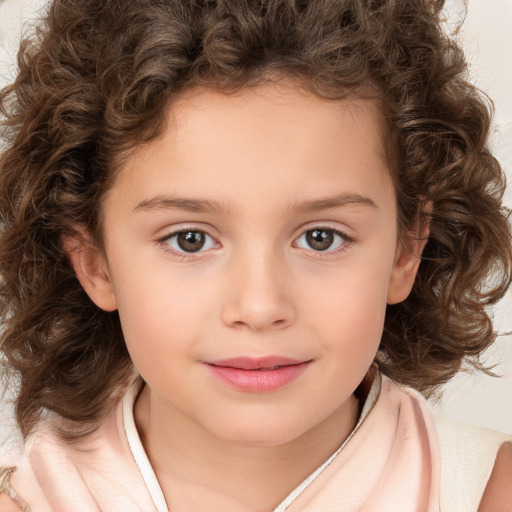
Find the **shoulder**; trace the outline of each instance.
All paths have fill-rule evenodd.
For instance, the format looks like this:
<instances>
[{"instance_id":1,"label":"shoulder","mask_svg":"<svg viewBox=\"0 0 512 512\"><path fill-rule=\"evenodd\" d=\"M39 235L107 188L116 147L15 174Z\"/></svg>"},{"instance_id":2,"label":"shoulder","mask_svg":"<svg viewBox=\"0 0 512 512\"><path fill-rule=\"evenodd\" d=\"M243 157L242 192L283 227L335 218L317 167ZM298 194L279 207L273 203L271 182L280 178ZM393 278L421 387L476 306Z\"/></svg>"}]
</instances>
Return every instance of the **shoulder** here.
<instances>
[{"instance_id":1,"label":"shoulder","mask_svg":"<svg viewBox=\"0 0 512 512\"><path fill-rule=\"evenodd\" d=\"M17 450L1 450L5 452L0 456L0 511L13 512L51 512L63 503L65 510L72 510L70 496L79 497L81 502L87 503L87 496L83 496L85 486L82 480L80 472L73 458L74 450L72 446L65 443L60 437L56 428L59 424L59 418L55 416L46 418L42 420L28 438L24 440ZM54 503L57 495L59 501Z\"/></svg>"},{"instance_id":2,"label":"shoulder","mask_svg":"<svg viewBox=\"0 0 512 512\"><path fill-rule=\"evenodd\" d=\"M30 512L30 508L26 502L21 498L13 488L10 481L12 474L16 471L16 467L12 466L0 466L0 505L2 512L19 512L20 510L23 512Z\"/></svg>"},{"instance_id":3,"label":"shoulder","mask_svg":"<svg viewBox=\"0 0 512 512\"><path fill-rule=\"evenodd\" d=\"M479 512L508 512L512 511L512 441L503 444L499 449L493 469L480 503Z\"/></svg>"},{"instance_id":4,"label":"shoulder","mask_svg":"<svg viewBox=\"0 0 512 512\"><path fill-rule=\"evenodd\" d=\"M7 408L3 401L0 405L0 506L1 512L11 512L28 511L29 509L26 504L18 495L12 486L11 481L23 456L24 444L20 430L16 427L13 416Z\"/></svg>"},{"instance_id":5,"label":"shoulder","mask_svg":"<svg viewBox=\"0 0 512 512\"><path fill-rule=\"evenodd\" d=\"M0 457L0 511L5 512L33 512L28 503L34 503L34 498L44 512L50 509L32 466L31 456L40 446L43 451L48 445L44 440L44 429L36 430L28 441L23 441L19 432L12 429L2 442Z\"/></svg>"},{"instance_id":6,"label":"shoulder","mask_svg":"<svg viewBox=\"0 0 512 512\"><path fill-rule=\"evenodd\" d=\"M23 509L18 506L17 512L27 510L34 512L53 512L57 510L76 511L78 503L82 512L110 512L144 510L154 510L150 495L132 454L125 432L121 403L117 403L96 429L88 434L72 440L63 439L56 427L61 422L49 420L41 423L25 442L23 451L18 460L9 459L5 474L9 486L19 499L29 504L31 508ZM7 498L1 497L0 510L11 512L12 505ZM7 487L2 495L9 496ZM6 461L0 457L0 465Z\"/></svg>"},{"instance_id":7,"label":"shoulder","mask_svg":"<svg viewBox=\"0 0 512 512\"><path fill-rule=\"evenodd\" d=\"M507 470L507 454L509 450L505 447L505 455L501 455L503 446L507 446L512 440L510 436L487 428L460 423L440 416L433 416L438 436L441 462L441 510L446 510L452 512L473 512L478 509L483 496L492 492L485 489L496 478L496 485L500 485L504 478L504 474ZM492 508L493 512L497 512L502 509ZM501 487L502 495L506 487ZM511 511L512 507L503 510ZM499 461L500 467L495 466ZM508 475L510 481L512 475ZM502 457L506 459L501 462ZM500 470L502 463L504 467ZM508 462L512 463L512 458Z\"/></svg>"}]
</instances>

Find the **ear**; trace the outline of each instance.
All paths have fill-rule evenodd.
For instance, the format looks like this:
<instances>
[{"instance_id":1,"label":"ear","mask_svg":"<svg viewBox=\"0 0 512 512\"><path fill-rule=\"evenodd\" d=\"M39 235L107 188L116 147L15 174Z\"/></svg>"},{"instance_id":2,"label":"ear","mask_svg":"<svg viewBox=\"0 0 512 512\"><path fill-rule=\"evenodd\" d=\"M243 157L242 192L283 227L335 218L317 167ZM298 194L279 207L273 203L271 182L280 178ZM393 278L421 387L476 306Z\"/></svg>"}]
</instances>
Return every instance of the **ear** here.
<instances>
[{"instance_id":1,"label":"ear","mask_svg":"<svg viewBox=\"0 0 512 512\"><path fill-rule=\"evenodd\" d=\"M428 240L429 232L429 227L428 218L421 221L418 220L416 230L407 234L399 243L396 251L388 289L387 304L395 304L401 302L407 298L413 286L421 260L421 255Z\"/></svg>"},{"instance_id":2,"label":"ear","mask_svg":"<svg viewBox=\"0 0 512 512\"><path fill-rule=\"evenodd\" d=\"M117 309L117 302L106 259L102 250L93 243L89 235L82 230L75 235L63 235L61 240L64 249L74 270L77 277L83 288L93 302L100 308L106 311L113 311Z\"/></svg>"}]
</instances>

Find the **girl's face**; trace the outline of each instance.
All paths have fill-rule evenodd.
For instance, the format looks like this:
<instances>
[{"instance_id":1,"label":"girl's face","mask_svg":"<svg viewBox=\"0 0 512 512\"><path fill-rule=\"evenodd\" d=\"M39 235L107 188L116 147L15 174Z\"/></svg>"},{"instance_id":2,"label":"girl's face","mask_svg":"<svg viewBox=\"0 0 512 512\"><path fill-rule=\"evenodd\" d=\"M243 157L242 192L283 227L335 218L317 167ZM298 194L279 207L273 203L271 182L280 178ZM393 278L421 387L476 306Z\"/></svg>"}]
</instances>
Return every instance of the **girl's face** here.
<instances>
[{"instance_id":1,"label":"girl's face","mask_svg":"<svg viewBox=\"0 0 512 512\"><path fill-rule=\"evenodd\" d=\"M147 384L152 403L161 418L178 418L221 440L256 445L276 445L296 439L342 413L373 360L381 339L386 303L404 299L411 287L418 259L397 246L397 218L394 190L385 159L377 108L369 100L330 102L286 86L265 86L227 95L203 88L190 89L169 108L167 131L157 140L139 148L125 162L103 204L106 259L99 262L103 272L95 272L85 289L101 308L119 311L126 343L134 363Z\"/></svg>"}]
</instances>

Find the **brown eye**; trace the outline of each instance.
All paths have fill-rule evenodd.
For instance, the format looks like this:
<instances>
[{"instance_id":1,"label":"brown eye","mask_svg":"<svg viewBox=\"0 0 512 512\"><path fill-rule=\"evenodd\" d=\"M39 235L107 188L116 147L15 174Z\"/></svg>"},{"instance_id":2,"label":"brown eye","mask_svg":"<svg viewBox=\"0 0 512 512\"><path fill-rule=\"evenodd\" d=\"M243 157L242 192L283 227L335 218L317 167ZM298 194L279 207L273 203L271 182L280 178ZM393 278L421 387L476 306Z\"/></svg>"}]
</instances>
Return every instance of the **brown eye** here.
<instances>
[{"instance_id":1,"label":"brown eye","mask_svg":"<svg viewBox=\"0 0 512 512\"><path fill-rule=\"evenodd\" d=\"M204 232L199 230L187 230L175 232L161 241L177 252L182 253L194 253L214 248L216 243L211 236Z\"/></svg>"},{"instance_id":2,"label":"brown eye","mask_svg":"<svg viewBox=\"0 0 512 512\"><path fill-rule=\"evenodd\" d=\"M314 249L318 251L322 251L326 250L330 248L332 244L334 239L334 235L332 231L323 230L315 229L306 233L306 240L309 246Z\"/></svg>"},{"instance_id":3,"label":"brown eye","mask_svg":"<svg viewBox=\"0 0 512 512\"><path fill-rule=\"evenodd\" d=\"M183 251L188 252L196 252L203 248L205 241L205 237L204 233L197 231L189 231L185 232L181 232L177 234L177 244Z\"/></svg>"},{"instance_id":4,"label":"brown eye","mask_svg":"<svg viewBox=\"0 0 512 512\"><path fill-rule=\"evenodd\" d=\"M349 240L341 233L334 229L320 228L316 228L304 232L297 240L296 245L302 248L320 252L323 251L332 250L336 249Z\"/></svg>"}]
</instances>

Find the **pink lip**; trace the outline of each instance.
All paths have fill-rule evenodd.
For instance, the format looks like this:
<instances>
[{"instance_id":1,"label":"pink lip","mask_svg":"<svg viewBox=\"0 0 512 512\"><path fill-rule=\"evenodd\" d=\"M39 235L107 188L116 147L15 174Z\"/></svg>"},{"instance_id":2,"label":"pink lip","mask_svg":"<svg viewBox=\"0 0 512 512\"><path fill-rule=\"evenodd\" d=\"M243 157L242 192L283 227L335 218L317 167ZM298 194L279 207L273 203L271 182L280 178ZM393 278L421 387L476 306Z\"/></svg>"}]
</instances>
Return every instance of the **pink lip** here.
<instances>
[{"instance_id":1,"label":"pink lip","mask_svg":"<svg viewBox=\"0 0 512 512\"><path fill-rule=\"evenodd\" d=\"M239 390L249 392L258 393L274 391L288 384L298 378L308 367L312 360L298 360L280 356L267 356L259 358L243 357L227 359L215 361L206 361L205 363L213 374L216 377L225 383Z\"/></svg>"}]
</instances>

